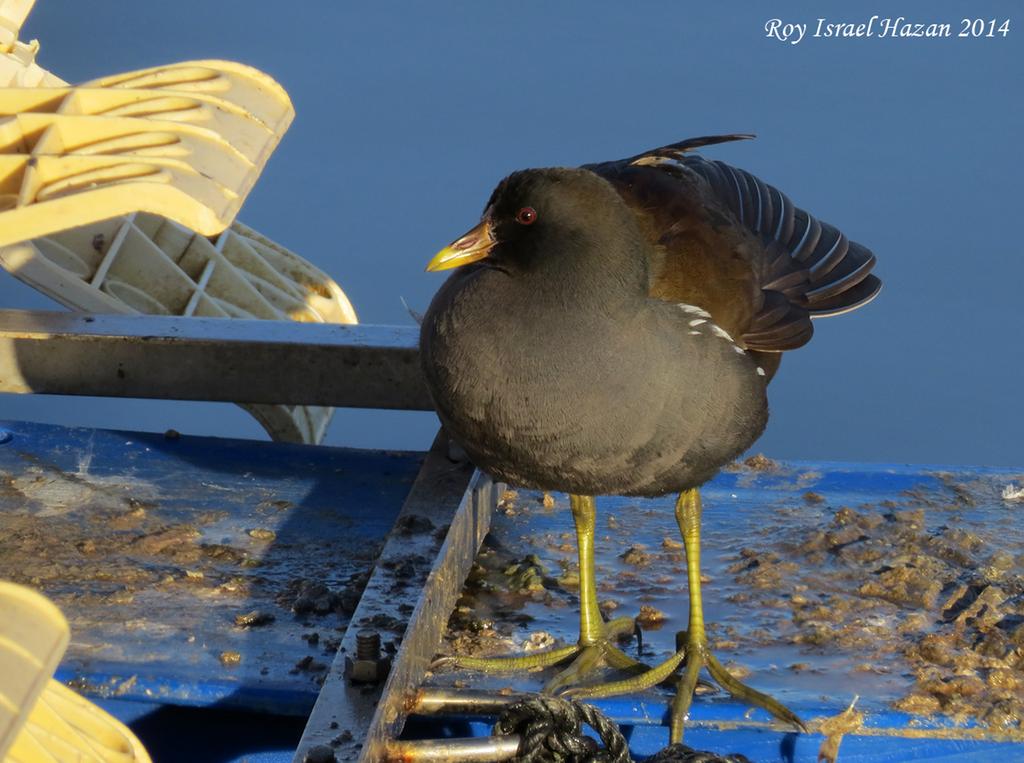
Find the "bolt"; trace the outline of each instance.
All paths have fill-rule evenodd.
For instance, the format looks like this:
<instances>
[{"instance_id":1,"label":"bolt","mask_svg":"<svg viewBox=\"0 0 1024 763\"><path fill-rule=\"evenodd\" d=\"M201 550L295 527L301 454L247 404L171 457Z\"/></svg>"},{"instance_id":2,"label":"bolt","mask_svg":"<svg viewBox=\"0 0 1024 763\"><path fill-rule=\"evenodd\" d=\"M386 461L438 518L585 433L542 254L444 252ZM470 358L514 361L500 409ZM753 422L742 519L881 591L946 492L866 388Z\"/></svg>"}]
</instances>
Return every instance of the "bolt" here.
<instances>
[{"instance_id":1,"label":"bolt","mask_svg":"<svg viewBox=\"0 0 1024 763\"><path fill-rule=\"evenodd\" d=\"M362 629L356 633L356 658L359 660L377 660L380 656L381 639L379 633L371 629Z\"/></svg>"},{"instance_id":2,"label":"bolt","mask_svg":"<svg viewBox=\"0 0 1024 763\"><path fill-rule=\"evenodd\" d=\"M381 638L379 632L371 629L363 629L356 634L356 653L355 660L346 658L346 672L352 683L378 683L383 680L390 668L390 659L381 657Z\"/></svg>"}]
</instances>

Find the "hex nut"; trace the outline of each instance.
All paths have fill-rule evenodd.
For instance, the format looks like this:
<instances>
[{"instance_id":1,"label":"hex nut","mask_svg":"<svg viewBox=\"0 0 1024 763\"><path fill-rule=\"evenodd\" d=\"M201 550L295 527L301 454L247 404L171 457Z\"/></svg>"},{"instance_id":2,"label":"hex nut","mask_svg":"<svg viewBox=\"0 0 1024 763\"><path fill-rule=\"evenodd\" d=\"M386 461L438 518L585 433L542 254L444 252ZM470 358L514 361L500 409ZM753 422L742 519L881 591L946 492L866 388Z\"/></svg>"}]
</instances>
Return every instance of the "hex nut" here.
<instances>
[{"instance_id":1,"label":"hex nut","mask_svg":"<svg viewBox=\"0 0 1024 763\"><path fill-rule=\"evenodd\" d=\"M309 749L306 753L303 759L303 763L334 763L337 759L334 751L329 745L318 745Z\"/></svg>"},{"instance_id":2,"label":"hex nut","mask_svg":"<svg viewBox=\"0 0 1024 763\"><path fill-rule=\"evenodd\" d=\"M379 683L385 679L391 667L391 660L387 658L379 658L374 660L346 658L346 674L352 683L365 684L374 684Z\"/></svg>"}]
</instances>

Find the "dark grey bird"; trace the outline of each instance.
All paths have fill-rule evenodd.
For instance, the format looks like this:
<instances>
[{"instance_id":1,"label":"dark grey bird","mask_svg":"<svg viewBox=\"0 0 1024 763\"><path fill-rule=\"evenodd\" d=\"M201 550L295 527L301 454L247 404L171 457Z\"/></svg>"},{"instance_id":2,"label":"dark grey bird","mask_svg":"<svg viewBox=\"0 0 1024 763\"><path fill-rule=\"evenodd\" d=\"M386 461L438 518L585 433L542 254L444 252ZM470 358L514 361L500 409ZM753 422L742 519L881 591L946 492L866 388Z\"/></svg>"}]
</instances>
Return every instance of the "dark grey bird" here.
<instances>
[{"instance_id":1,"label":"dark grey bird","mask_svg":"<svg viewBox=\"0 0 1024 763\"><path fill-rule=\"evenodd\" d=\"M579 643L540 654L496 660L454 658L459 666L485 670L511 670L553 665L576 658L545 687L587 698L634 691L659 683L684 664L673 707L672 739L678 742L701 668L730 693L802 728L797 716L773 699L742 684L728 674L709 649L703 622L699 566L700 486L750 446L764 430L768 415L766 390L784 352L807 344L813 333L811 319L847 312L873 299L882 284L872 273L874 254L793 204L784 193L742 170L689 153L690 149L751 136L727 135L691 139L619 161L568 168L528 169L502 179L487 203L480 224L437 254L427 270L457 269L436 294L421 324L421 359L428 386L444 427L483 471L514 485L569 493L579 546L581 618ZM686 548L691 613L682 650L656 668L644 667L613 645L617 637L634 628L629 617L604 623L597 606L593 553L596 494L657 496L677 492L676 515ZM581 687L579 680L603 662L631 674L621 681Z\"/></svg>"}]
</instances>

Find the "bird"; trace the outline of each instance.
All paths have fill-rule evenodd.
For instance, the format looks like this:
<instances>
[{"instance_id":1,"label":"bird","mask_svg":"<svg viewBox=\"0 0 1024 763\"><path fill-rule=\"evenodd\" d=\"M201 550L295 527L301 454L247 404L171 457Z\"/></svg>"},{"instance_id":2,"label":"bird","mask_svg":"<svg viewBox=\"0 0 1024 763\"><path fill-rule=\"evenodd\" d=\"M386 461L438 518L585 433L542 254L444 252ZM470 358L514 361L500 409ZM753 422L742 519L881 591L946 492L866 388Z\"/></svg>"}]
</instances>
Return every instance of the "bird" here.
<instances>
[{"instance_id":1,"label":"bird","mask_svg":"<svg viewBox=\"0 0 1024 763\"><path fill-rule=\"evenodd\" d=\"M671 708L670 738L679 742L702 667L728 693L802 730L800 717L776 700L732 678L713 654L706 635L700 585L700 487L754 444L768 421L767 389L784 354L810 342L814 319L842 314L869 303L881 289L872 251L793 203L784 193L746 171L694 151L753 135L730 134L691 138L613 162L519 170L499 181L477 225L433 256L427 271L452 271L433 298L420 326L420 356L423 375L442 425L478 468L511 485L567 493L576 530L580 571L580 630L578 642L541 653L503 658L452 657L448 664L481 671L522 670L567 664L543 689L588 699L641 690L670 679L681 667ZM597 495L652 496L676 494L675 515L685 545L690 613L677 653L653 669L633 659L614 644L636 627L628 616L605 622L598 608L593 554ZM626 672L621 680L588 685L582 681L603 664Z\"/></svg>"}]
</instances>

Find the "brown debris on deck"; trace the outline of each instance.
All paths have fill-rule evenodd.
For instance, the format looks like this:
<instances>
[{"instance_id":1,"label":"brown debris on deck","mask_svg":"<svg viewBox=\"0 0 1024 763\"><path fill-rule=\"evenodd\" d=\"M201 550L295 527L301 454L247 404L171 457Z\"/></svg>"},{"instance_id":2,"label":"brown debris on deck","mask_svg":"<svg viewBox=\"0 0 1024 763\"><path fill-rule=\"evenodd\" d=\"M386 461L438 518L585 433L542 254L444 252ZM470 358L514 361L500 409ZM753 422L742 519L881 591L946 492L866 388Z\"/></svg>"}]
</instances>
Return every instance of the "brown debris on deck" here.
<instances>
[{"instance_id":1,"label":"brown debris on deck","mask_svg":"<svg viewBox=\"0 0 1024 763\"><path fill-rule=\"evenodd\" d=\"M866 504L843 505L816 485L822 475L758 457L736 468L741 489L766 475L787 496L730 537L713 519L716 509L730 522L736 509L705 499L706 525L717 529L705 536L703 566L709 638L730 670L751 671L750 684L766 692L796 686L815 702L840 685L861 695L863 713L882 704L918 717L941 713L956 722L976 721L997 733L1020 733L1024 709L1024 527L1003 498L1001 481L938 475L934 482ZM449 627L445 653L505 655L521 653L528 629L542 629L560 645L575 638L577 620L575 544L566 510L557 531L537 531L526 491L518 491L516 515L496 522L500 540L485 547ZM687 605L684 558L675 535L670 497L659 502L599 499L598 550L598 586L605 616L635 616L643 606L656 609L672 622L686 623ZM562 566L563 575L552 580L541 575L542 586L532 591L511 587L494 572L530 553L539 567ZM537 688L540 677L516 682L517 689ZM655 650L662 659L672 647L658 642Z\"/></svg>"}]
</instances>

